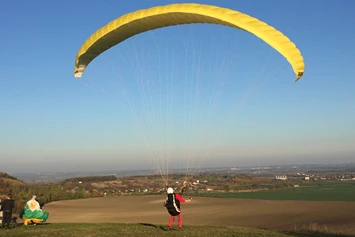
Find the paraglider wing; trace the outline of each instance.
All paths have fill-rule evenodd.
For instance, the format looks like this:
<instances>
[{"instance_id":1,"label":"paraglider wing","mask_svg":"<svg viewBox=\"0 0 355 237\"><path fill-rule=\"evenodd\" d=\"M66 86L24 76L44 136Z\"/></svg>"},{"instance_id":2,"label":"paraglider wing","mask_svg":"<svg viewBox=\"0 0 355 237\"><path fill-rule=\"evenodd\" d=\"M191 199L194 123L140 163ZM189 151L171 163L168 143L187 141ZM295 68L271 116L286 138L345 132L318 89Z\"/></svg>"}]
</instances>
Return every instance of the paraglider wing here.
<instances>
[{"instance_id":1,"label":"paraglider wing","mask_svg":"<svg viewBox=\"0 0 355 237\"><path fill-rule=\"evenodd\" d=\"M119 43L133 36L147 31L169 26L182 24L201 23L206 23L223 25L246 31L258 37L271 46L287 59L291 65L296 75L296 81L302 77L304 72L304 61L302 55L293 42L279 31L263 22L253 17L234 10L209 5L187 3L183 4L174 4L163 6L159 6L126 14L114 20L91 35L81 47L76 55L74 74L75 78L80 78L85 69L93 59L105 51Z\"/></svg>"}]
</instances>

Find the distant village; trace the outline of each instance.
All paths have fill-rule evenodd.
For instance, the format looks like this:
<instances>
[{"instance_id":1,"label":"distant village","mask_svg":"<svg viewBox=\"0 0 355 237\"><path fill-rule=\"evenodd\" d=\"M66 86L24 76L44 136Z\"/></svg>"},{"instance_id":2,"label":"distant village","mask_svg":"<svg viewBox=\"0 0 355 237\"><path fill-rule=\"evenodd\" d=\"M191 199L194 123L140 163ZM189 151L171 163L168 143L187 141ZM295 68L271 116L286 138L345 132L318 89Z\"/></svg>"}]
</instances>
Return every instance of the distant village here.
<instances>
[{"instance_id":1,"label":"distant village","mask_svg":"<svg viewBox=\"0 0 355 237\"><path fill-rule=\"evenodd\" d=\"M310 180L314 181L321 180L332 180L345 181L354 180L355 182L355 174L338 174L322 175L299 173L294 174L296 175L279 175L275 176L275 179L280 180L286 180L292 178L300 178L303 180Z\"/></svg>"},{"instance_id":2,"label":"distant village","mask_svg":"<svg viewBox=\"0 0 355 237\"><path fill-rule=\"evenodd\" d=\"M295 188L299 187L301 183L319 181L344 181L355 180L355 174L335 174L323 175L307 173L294 173L296 174L282 175L276 175L273 177L255 177L243 174L231 175L221 175L211 174L201 175L203 179L191 179L190 182L183 184L183 181L177 180L170 184L177 192L181 192L181 188L185 186L187 192L192 193L221 192L251 192L276 189L281 188ZM100 182L92 182L86 183L80 180L76 183L70 183L72 187L69 192L84 191L83 187L86 193L91 196L133 195L146 194L156 194L166 192L166 187L163 187L159 177L149 176L143 177L126 177L115 180Z\"/></svg>"}]
</instances>

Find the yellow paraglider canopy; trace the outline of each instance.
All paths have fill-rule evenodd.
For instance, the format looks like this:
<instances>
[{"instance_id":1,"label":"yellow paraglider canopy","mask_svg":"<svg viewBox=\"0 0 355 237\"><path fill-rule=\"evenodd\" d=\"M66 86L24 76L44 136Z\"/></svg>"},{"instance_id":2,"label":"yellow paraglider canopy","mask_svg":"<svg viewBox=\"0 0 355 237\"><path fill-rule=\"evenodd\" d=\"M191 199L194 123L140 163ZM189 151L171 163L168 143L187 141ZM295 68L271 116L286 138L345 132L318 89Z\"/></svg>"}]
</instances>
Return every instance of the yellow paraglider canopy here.
<instances>
[{"instance_id":1,"label":"yellow paraglider canopy","mask_svg":"<svg viewBox=\"0 0 355 237\"><path fill-rule=\"evenodd\" d=\"M147 9L140 10L126 14L112 21L91 35L81 47L76 55L74 74L75 78L80 78L85 69L93 59L105 51L119 43L137 34L164 27L182 24L201 23L206 23L223 25L243 30L255 35L271 46L287 59L291 65L296 75L296 81L302 77L304 72L304 61L302 55L293 42L279 31L263 22L255 18L237 11L210 5L187 3L183 4L174 4L163 6L159 6Z\"/></svg>"}]
</instances>

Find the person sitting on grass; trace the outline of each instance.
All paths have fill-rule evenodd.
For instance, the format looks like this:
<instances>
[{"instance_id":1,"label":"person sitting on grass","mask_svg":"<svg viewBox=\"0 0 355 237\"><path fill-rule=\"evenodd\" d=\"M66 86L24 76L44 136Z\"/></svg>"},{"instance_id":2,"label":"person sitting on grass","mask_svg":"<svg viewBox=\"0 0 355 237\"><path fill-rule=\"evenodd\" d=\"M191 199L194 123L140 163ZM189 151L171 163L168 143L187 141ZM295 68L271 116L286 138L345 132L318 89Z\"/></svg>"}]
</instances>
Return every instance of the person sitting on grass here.
<instances>
[{"instance_id":1,"label":"person sitting on grass","mask_svg":"<svg viewBox=\"0 0 355 237\"><path fill-rule=\"evenodd\" d=\"M34 194L32 198L27 202L22 214L21 215L23 219L34 219L38 220L42 222L46 222L47 218L48 218L49 214L47 211L43 211L40 206L39 202L36 200L36 196ZM32 222L35 224L36 224L33 220Z\"/></svg>"}]
</instances>

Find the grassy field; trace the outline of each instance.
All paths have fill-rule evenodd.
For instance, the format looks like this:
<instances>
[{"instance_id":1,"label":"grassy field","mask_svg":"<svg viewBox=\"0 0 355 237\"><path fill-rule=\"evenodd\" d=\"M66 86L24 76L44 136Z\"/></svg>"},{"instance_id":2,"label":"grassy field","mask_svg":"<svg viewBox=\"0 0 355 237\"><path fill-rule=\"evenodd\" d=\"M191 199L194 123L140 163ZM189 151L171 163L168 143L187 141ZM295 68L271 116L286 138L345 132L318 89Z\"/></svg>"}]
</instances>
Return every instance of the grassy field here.
<instances>
[{"instance_id":1,"label":"grassy field","mask_svg":"<svg viewBox=\"0 0 355 237\"><path fill-rule=\"evenodd\" d=\"M245 192L235 193L231 192L227 193L211 193L191 194L194 195L209 197L238 198L241 199L249 199L272 200L289 200L312 201L344 201L355 202L355 182L331 182L327 183L316 183L303 185L297 188L287 188L276 190L267 191L251 192Z\"/></svg>"},{"instance_id":2,"label":"grassy field","mask_svg":"<svg viewBox=\"0 0 355 237\"><path fill-rule=\"evenodd\" d=\"M210 236L219 237L226 236L231 237L235 236L242 237L304 237L316 236L320 237L345 236L347 235L337 235L326 233L315 232L307 231L289 232L274 231L262 229L258 229L235 227L196 226L185 226L183 230L173 229L167 232L164 226L160 225L144 224L125 224L103 223L99 224L81 223L73 223L71 224L64 223L60 224L42 224L34 226L30 225L26 226L19 226L15 228L7 230L0 229L0 236L13 237L33 237L45 237L49 236L62 237L94 237L98 236L102 237L119 236L131 237L136 236L147 236L151 237L158 236L188 236L203 237Z\"/></svg>"}]
</instances>

